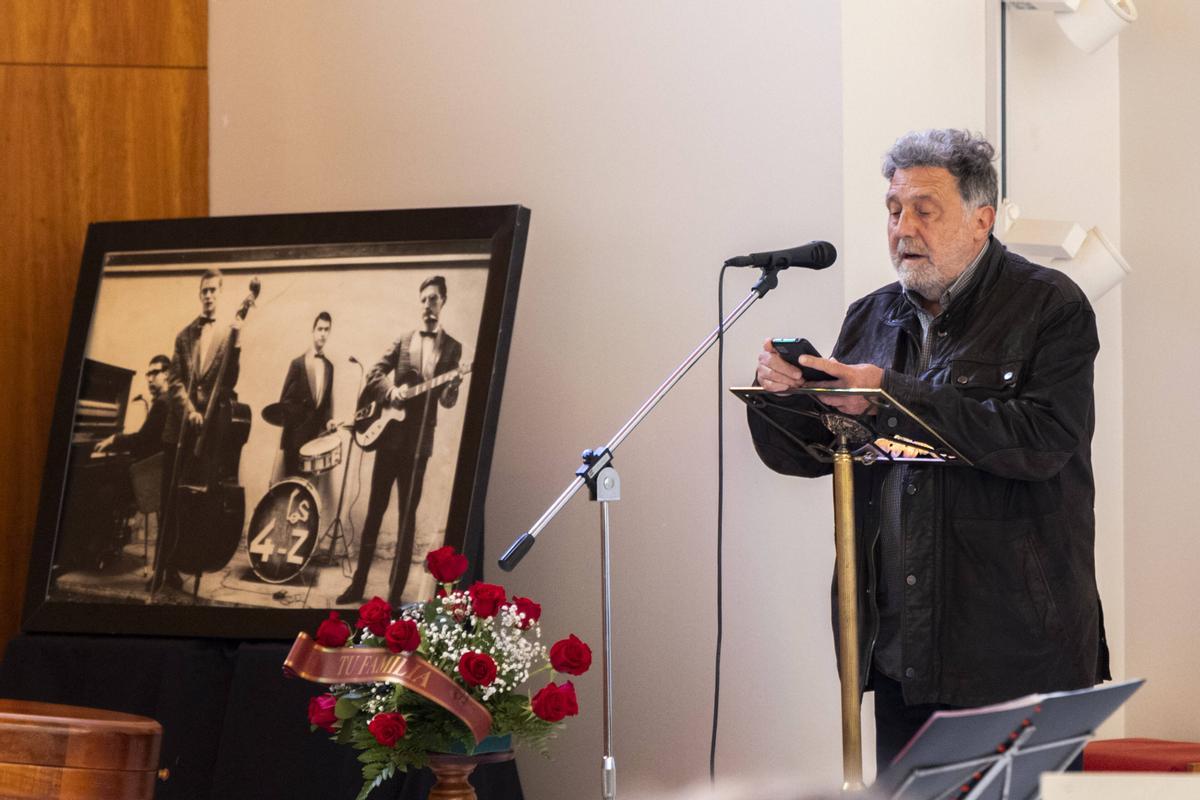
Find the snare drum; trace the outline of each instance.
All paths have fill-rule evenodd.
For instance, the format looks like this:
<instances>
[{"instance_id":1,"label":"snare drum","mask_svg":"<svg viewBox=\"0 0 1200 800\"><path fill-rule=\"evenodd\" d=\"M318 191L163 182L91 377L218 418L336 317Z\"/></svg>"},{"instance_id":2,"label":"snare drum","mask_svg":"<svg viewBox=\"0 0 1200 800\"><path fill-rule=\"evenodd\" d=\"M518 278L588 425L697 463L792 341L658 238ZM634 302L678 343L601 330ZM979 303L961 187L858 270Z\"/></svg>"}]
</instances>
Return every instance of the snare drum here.
<instances>
[{"instance_id":1,"label":"snare drum","mask_svg":"<svg viewBox=\"0 0 1200 800\"><path fill-rule=\"evenodd\" d=\"M342 457L342 445L341 436L335 432L310 440L300 447L299 451L301 471L308 474L319 474L327 471L339 465Z\"/></svg>"},{"instance_id":2,"label":"snare drum","mask_svg":"<svg viewBox=\"0 0 1200 800\"><path fill-rule=\"evenodd\" d=\"M283 583L297 576L303 569L315 550L319 537L320 501L311 484L301 478L289 478L272 485L256 507L247 532L247 546L251 568L263 580L270 583Z\"/></svg>"}]
</instances>

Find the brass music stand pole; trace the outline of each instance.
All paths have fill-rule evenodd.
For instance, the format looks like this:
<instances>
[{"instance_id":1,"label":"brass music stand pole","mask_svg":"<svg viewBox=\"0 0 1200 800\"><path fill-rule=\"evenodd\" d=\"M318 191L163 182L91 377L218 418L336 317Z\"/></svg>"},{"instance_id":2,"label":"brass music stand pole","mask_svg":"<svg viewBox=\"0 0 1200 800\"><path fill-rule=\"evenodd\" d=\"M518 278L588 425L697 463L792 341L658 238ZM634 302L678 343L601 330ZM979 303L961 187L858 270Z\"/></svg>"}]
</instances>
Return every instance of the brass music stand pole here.
<instances>
[{"instance_id":1,"label":"brass music stand pole","mask_svg":"<svg viewBox=\"0 0 1200 800\"><path fill-rule=\"evenodd\" d=\"M839 628L839 653L841 696L843 775L843 791L857 791L864 788L862 776L861 705L857 588L856 537L854 513L853 460L845 434L839 434L834 452L833 475L836 570Z\"/></svg>"},{"instance_id":2,"label":"brass music stand pole","mask_svg":"<svg viewBox=\"0 0 1200 800\"><path fill-rule=\"evenodd\" d=\"M731 387L731 391L764 421L819 463L832 464L833 477L838 629L838 655L841 698L844 792L863 790L861 731L861 653L859 647L859 607L856 529L854 514L853 466L857 462L862 464L918 462L972 466L972 462L960 453L930 425L881 389L806 387L793 391L820 400L822 396L862 396L876 409L876 416L887 414L886 435L874 429L871 421L825 410L789 408L778 397L760 387ZM765 412L772 407L795 412L799 417L819 422L834 438L808 441ZM932 444L892 431L900 420Z\"/></svg>"}]
</instances>

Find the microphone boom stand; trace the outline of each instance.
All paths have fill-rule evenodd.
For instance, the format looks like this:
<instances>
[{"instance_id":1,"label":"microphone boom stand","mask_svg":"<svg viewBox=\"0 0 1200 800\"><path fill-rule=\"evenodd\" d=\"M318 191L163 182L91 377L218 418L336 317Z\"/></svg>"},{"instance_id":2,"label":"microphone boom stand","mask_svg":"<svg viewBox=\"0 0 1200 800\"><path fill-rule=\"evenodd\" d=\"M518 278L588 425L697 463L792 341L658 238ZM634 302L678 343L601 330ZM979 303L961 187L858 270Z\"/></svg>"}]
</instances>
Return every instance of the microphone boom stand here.
<instances>
[{"instance_id":1,"label":"microphone boom stand","mask_svg":"<svg viewBox=\"0 0 1200 800\"><path fill-rule=\"evenodd\" d=\"M616 773L612 735L613 689L611 631L610 530L609 503L618 500L620 495L620 478L612 463L614 451L691 368L753 303L778 285L778 271L788 266L784 263L780 265L771 264L761 267L761 275L744 300L694 349L604 446L583 451L583 462L571 482L528 531L519 536L499 559L498 564L505 571L512 571L536 542L536 538L574 495L586 484L592 500L601 503L601 563L603 623L604 707L603 733L602 788L604 800L614 800L616 793Z\"/></svg>"}]
</instances>

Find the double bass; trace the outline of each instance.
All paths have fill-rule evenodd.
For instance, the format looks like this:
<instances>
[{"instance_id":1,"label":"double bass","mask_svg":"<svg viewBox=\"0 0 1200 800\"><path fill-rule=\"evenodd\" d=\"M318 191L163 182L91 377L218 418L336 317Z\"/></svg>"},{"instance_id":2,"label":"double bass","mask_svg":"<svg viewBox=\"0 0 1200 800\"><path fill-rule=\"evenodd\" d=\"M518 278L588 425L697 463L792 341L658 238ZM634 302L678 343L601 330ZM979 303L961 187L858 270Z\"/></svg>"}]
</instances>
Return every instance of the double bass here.
<instances>
[{"instance_id":1,"label":"double bass","mask_svg":"<svg viewBox=\"0 0 1200 800\"><path fill-rule=\"evenodd\" d=\"M248 406L237 401L229 373L229 364L237 347L240 328L261 290L261 282L255 277L251 280L249 293L235 316L235 321L215 357L220 359L217 374L205 406L202 423L191 435L195 444L189 448L181 441L174 467L175 484L170 495L166 526L175 525L175 534L168 553L156 552L156 574L160 579L168 565L183 573L196 576L192 595L197 593L200 574L221 569L228 564L238 549L245 520L245 491L237 481L242 448L248 439L252 415Z\"/></svg>"}]
</instances>

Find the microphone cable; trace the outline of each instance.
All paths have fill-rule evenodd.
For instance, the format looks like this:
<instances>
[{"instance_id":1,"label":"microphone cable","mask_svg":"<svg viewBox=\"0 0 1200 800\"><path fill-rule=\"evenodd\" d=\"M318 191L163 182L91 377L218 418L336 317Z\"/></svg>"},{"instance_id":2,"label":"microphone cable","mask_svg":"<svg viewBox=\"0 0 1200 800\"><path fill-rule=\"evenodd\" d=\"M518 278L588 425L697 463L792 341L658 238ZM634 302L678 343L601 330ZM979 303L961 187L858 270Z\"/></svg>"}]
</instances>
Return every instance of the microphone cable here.
<instances>
[{"instance_id":1,"label":"microphone cable","mask_svg":"<svg viewBox=\"0 0 1200 800\"><path fill-rule=\"evenodd\" d=\"M713 711L709 758L709 784L715 783L715 765L719 717L721 664L723 629L723 521L724 499L724 439L723 435L724 421L723 409L724 405L724 320L723 297L725 274L730 265L723 265L719 274L717 306L718 315L717 358L717 379L718 385L717 404L718 472L716 534L716 635L714 665Z\"/></svg>"}]
</instances>

